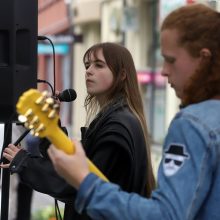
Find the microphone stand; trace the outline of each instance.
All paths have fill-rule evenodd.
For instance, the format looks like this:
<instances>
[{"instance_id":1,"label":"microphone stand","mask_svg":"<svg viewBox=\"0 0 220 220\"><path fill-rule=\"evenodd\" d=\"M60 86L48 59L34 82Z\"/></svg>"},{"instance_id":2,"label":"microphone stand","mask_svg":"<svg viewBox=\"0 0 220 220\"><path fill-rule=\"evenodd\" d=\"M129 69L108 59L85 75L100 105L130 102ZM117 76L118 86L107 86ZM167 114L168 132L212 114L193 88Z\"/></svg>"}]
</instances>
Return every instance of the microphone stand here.
<instances>
[{"instance_id":1,"label":"microphone stand","mask_svg":"<svg viewBox=\"0 0 220 220\"><path fill-rule=\"evenodd\" d=\"M1 197L1 216L0 220L8 220L8 216L9 198L9 194L10 178L10 174L9 169L3 169L2 173L2 177L0 171L0 175L2 178ZM2 158L2 155L5 148L11 143L12 139L12 123L6 123L4 127L4 141L2 150L1 157ZM18 145L21 141L30 131L31 130L26 130L14 143L14 145ZM4 157L2 160L4 164L8 162Z\"/></svg>"},{"instance_id":2,"label":"microphone stand","mask_svg":"<svg viewBox=\"0 0 220 220\"><path fill-rule=\"evenodd\" d=\"M13 144L16 146L20 143L23 139L30 131L30 129L26 130Z\"/></svg>"}]
</instances>

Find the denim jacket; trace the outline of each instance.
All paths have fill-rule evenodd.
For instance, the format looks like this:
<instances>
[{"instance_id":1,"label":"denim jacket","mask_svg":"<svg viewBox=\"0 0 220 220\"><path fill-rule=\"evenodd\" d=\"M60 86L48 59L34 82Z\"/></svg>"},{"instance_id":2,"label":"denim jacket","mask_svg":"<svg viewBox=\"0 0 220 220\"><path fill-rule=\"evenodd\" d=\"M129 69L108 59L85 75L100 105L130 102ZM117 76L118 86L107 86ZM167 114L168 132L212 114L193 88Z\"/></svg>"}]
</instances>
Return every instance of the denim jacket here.
<instances>
[{"instance_id":1,"label":"denim jacket","mask_svg":"<svg viewBox=\"0 0 220 220\"><path fill-rule=\"evenodd\" d=\"M78 212L86 211L93 219L128 220L126 219L143 220L157 220L161 219L166 220L220 220L220 101L216 100L208 100L203 102L186 107L179 112L172 121L165 140L163 148L163 155L158 174L158 187L152 194L151 200L144 198L134 193L127 193L120 190L119 186L109 183L105 183L93 174L89 174L82 183L78 192L75 206Z\"/></svg>"}]
</instances>

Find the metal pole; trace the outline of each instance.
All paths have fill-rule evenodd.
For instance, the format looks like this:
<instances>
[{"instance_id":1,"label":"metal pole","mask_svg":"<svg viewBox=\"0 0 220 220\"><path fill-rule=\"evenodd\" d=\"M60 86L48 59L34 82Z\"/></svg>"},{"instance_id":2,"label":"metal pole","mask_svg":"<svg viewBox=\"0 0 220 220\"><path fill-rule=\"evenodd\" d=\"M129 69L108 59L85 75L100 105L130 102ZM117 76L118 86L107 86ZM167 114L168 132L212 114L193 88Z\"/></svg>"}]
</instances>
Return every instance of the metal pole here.
<instances>
[{"instance_id":1,"label":"metal pole","mask_svg":"<svg viewBox=\"0 0 220 220\"><path fill-rule=\"evenodd\" d=\"M10 176L9 169L3 169L2 174L2 179L1 198L1 220L8 220L8 216L9 198L10 178ZM2 151L7 147L10 142L11 144L12 136L12 123L6 123L4 127L4 142L3 146ZM5 159L3 159L3 163L7 163L9 162Z\"/></svg>"}]
</instances>

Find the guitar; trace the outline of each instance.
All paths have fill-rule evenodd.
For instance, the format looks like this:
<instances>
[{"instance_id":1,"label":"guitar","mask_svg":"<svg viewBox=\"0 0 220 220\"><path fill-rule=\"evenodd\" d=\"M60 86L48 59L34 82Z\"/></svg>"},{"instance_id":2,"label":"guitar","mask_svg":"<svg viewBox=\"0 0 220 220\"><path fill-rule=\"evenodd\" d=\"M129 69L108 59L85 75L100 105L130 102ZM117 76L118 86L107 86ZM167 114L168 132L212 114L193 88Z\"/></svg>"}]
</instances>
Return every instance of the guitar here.
<instances>
[{"instance_id":1,"label":"guitar","mask_svg":"<svg viewBox=\"0 0 220 220\"><path fill-rule=\"evenodd\" d=\"M74 144L72 142L61 129L58 125L59 116L58 115L59 104L56 103L53 98L48 97L48 95L46 91L42 93L35 89L30 89L22 94L18 101L16 105L17 113L19 114L18 118L20 122L24 123L25 127L31 130L31 134L35 136L43 137L47 137L53 145L62 150L68 154L74 154L75 150ZM97 175L104 180L109 181L94 164L87 158L89 170Z\"/></svg>"}]
</instances>

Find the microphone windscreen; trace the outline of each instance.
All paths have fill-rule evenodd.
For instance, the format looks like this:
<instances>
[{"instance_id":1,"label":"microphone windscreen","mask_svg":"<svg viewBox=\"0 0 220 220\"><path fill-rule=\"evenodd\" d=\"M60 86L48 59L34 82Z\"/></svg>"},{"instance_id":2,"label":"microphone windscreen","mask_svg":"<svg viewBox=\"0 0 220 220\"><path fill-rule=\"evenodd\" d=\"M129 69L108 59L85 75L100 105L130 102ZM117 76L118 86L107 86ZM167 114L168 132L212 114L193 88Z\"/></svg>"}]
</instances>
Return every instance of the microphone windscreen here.
<instances>
[{"instance_id":1,"label":"microphone windscreen","mask_svg":"<svg viewBox=\"0 0 220 220\"><path fill-rule=\"evenodd\" d=\"M62 102L70 102L75 100L77 96L77 95L74 89L67 89L65 90L58 95L58 99Z\"/></svg>"}]
</instances>

